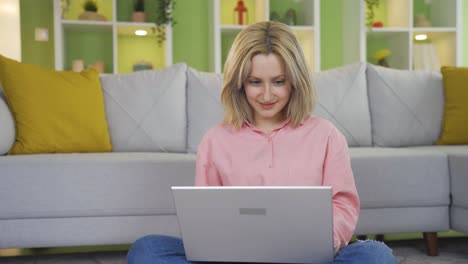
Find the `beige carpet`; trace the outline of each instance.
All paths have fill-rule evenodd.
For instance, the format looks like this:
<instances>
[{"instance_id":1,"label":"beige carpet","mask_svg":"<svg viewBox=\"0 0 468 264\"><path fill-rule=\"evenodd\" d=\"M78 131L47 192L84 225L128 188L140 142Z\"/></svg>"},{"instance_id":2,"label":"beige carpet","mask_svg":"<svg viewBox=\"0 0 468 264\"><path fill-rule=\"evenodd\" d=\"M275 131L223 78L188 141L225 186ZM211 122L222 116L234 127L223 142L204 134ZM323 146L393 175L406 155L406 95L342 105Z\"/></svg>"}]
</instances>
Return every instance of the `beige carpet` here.
<instances>
[{"instance_id":1,"label":"beige carpet","mask_svg":"<svg viewBox=\"0 0 468 264\"><path fill-rule=\"evenodd\" d=\"M468 264L468 237L460 238L440 238L439 242L440 246L440 255L436 257L430 257L425 254L425 246L423 240L391 241L386 243L392 248L400 263L405 264ZM126 263L125 257L126 251L113 251L111 252L70 253L68 254L43 255L8 257L0 257L0 264L87 264L122 264Z\"/></svg>"}]
</instances>

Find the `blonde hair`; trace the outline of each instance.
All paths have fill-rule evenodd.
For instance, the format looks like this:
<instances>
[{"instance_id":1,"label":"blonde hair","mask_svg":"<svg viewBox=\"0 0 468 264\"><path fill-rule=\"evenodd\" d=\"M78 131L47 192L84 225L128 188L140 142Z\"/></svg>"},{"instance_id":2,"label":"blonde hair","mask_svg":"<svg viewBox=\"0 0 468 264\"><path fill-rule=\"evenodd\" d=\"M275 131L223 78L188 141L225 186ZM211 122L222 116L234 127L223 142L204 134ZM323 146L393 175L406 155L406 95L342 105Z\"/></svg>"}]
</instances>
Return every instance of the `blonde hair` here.
<instances>
[{"instance_id":1,"label":"blonde hair","mask_svg":"<svg viewBox=\"0 0 468 264\"><path fill-rule=\"evenodd\" d=\"M221 98L221 102L224 109L224 122L236 128L240 128L245 121L253 123L253 110L247 100L243 86L251 71L251 60L255 55L262 54L267 55L272 53L278 56L284 64L286 71L286 78L291 84L291 93L289 101L285 108L286 115L290 120L292 126L298 126L304 118L311 113L315 105L315 93L310 76L310 71L308 67L301 47L295 35L287 25L277 22L259 22L249 26L241 31L236 37L227 57L224 67L224 77Z\"/></svg>"}]
</instances>

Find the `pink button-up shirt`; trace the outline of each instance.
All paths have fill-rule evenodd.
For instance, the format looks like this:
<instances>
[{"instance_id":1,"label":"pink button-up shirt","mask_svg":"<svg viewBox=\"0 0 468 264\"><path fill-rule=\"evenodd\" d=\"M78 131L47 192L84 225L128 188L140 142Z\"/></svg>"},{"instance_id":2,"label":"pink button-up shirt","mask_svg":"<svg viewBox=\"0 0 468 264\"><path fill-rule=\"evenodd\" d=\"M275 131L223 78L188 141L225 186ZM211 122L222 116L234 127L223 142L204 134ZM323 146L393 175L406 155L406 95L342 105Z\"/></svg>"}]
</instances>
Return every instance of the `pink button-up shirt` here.
<instances>
[{"instance_id":1,"label":"pink button-up shirt","mask_svg":"<svg viewBox=\"0 0 468 264\"><path fill-rule=\"evenodd\" d=\"M335 251L348 244L355 229L359 213L360 204L351 168L348 148L346 140L342 134L329 122L319 117L309 116L298 127L294 128L286 121L277 128L269 135L262 132L250 124L246 123L238 130L226 125L221 124L210 129L205 135L198 147L195 184L199 186L261 186L265 185L312 186L332 186L333 202L333 221L334 245Z\"/></svg>"}]
</instances>

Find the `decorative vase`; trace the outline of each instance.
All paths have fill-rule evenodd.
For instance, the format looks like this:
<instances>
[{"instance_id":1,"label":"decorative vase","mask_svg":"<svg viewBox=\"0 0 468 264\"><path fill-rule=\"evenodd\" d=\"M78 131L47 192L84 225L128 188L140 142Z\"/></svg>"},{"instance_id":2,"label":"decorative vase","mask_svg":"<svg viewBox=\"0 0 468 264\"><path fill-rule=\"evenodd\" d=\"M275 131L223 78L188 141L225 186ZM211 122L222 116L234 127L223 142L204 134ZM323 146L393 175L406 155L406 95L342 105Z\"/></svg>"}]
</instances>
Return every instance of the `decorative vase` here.
<instances>
[{"instance_id":1,"label":"decorative vase","mask_svg":"<svg viewBox=\"0 0 468 264\"><path fill-rule=\"evenodd\" d=\"M104 62L100 61L97 61L93 63L92 66L94 68L100 73L104 73L105 71L105 66Z\"/></svg>"},{"instance_id":2,"label":"decorative vase","mask_svg":"<svg viewBox=\"0 0 468 264\"><path fill-rule=\"evenodd\" d=\"M143 61L138 61L140 62L136 62L133 66L133 70L134 72L137 71L149 70L153 69L153 65L149 62Z\"/></svg>"},{"instance_id":3,"label":"decorative vase","mask_svg":"<svg viewBox=\"0 0 468 264\"><path fill-rule=\"evenodd\" d=\"M77 72L82 72L80 71L84 70L84 61L82 60L73 60L72 63L72 71Z\"/></svg>"},{"instance_id":4,"label":"decorative vase","mask_svg":"<svg viewBox=\"0 0 468 264\"><path fill-rule=\"evenodd\" d=\"M144 12L133 12L132 15L132 21L135 22L146 22L146 17Z\"/></svg>"},{"instance_id":5,"label":"decorative vase","mask_svg":"<svg viewBox=\"0 0 468 264\"><path fill-rule=\"evenodd\" d=\"M107 21L107 19L105 16L101 15L96 12L90 11L85 11L81 13L78 18L79 20L83 20L100 21Z\"/></svg>"},{"instance_id":6,"label":"decorative vase","mask_svg":"<svg viewBox=\"0 0 468 264\"><path fill-rule=\"evenodd\" d=\"M422 15L416 15L414 18L414 23L415 27L430 27L432 26L431 23L424 14L420 14Z\"/></svg>"}]
</instances>

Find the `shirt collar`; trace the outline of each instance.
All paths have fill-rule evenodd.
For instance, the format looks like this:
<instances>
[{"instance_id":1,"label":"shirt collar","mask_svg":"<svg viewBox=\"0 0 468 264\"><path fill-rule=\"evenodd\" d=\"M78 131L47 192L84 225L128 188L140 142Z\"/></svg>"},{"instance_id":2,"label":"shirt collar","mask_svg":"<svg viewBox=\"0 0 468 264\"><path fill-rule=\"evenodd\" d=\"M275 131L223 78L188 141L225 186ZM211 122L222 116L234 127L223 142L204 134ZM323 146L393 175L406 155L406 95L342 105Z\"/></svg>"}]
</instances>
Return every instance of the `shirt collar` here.
<instances>
[{"instance_id":1,"label":"shirt collar","mask_svg":"<svg viewBox=\"0 0 468 264\"><path fill-rule=\"evenodd\" d=\"M290 119L288 116L288 118L278 125L272 132L277 131L283 128L289 124L290 123ZM255 125L251 123L247 120L245 120L244 123L245 126L247 126L254 131L260 132L264 133L256 127L255 126Z\"/></svg>"}]
</instances>

